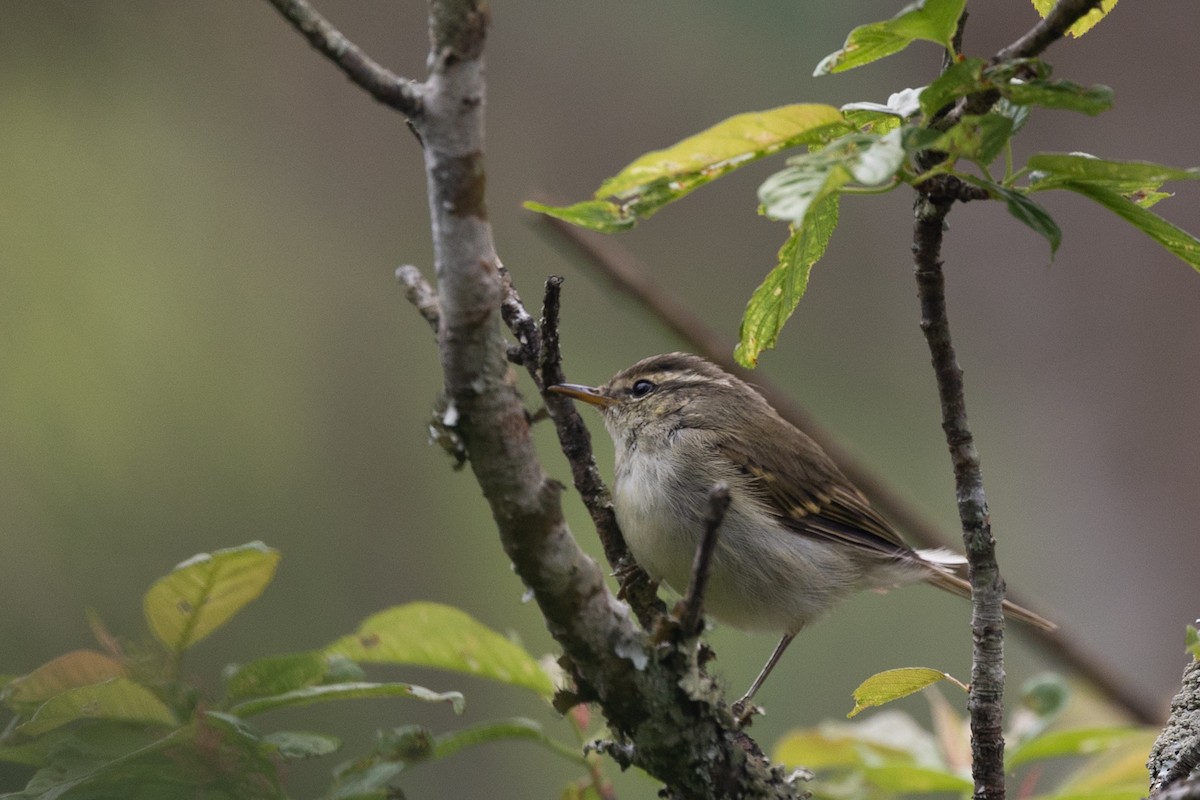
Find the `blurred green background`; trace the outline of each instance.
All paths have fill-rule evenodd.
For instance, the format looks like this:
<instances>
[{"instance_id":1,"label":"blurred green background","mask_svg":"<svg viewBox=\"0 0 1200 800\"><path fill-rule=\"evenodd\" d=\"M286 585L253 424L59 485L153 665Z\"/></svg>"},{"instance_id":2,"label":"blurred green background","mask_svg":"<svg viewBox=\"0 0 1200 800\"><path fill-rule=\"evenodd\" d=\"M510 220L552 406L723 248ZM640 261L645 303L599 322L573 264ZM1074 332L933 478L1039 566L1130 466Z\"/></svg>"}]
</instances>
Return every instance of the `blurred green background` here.
<instances>
[{"instance_id":1,"label":"blurred green background","mask_svg":"<svg viewBox=\"0 0 1200 800\"><path fill-rule=\"evenodd\" d=\"M262 2L0 2L0 672L19 673L90 640L83 609L94 607L116 633L142 638L140 595L154 579L191 554L260 539L285 553L275 586L230 626L198 648L191 670L215 690L222 663L324 645L383 607L418 598L452 603L543 653L554 647L500 549L487 508L472 478L427 444L426 420L441 379L430 333L393 282L402 262L433 272L420 150L400 119L353 87ZM1196 617L1200 369L1200 276L1119 220L1077 196L1046 196L1066 238L1053 267L1044 242L990 203L955 209L946 247L950 308L1007 580L1164 712L1183 665L1183 626ZM488 198L500 254L533 307L547 273L565 274L563 337L571 379L596 383L640 357L681 346L536 227L519 203L538 194L578 200L627 162L735 113L797 102L883 101L891 91L928 83L940 59L932 44L847 75L813 80L811 69L854 25L893 15L899 2L612 0L605 3L496 3L488 51ZM910 274L911 195L901 192L843 203L842 224L781 344L760 367L932 518L955 530L952 483ZM1098 119L1043 111L1017 140L1018 151L1073 150L1187 166L1198 164L1194 42L1200 10L1192 0L1122 5L1090 35L1051 50L1057 76L1114 87L1117 107ZM768 745L790 727L846 714L854 685L879 669L917 664L968 674L967 604L924 588L858 598L805 633L759 697L771 712L754 729ZM732 338L746 298L771 265L786 230L756 216L754 189L780 160L739 172L670 208L620 240L652 269L655 280ZM413 771L404 784L409 797L552 797L576 771L526 744L498 744ZM322 1L318 6L353 40L397 72L422 78L427 46L423 2ZM340 731L354 755L377 729L419 720L440 731L463 723L444 709L378 701L349 709L282 712L262 723ZM406 672L401 677L468 694L467 722L516 713L538 717L567 739L568 729L519 692L442 674ZM1035 22L1029 4L972 2L965 51L988 55ZM773 646L773 638L719 629L712 637L732 692L745 687ZM1200 191L1186 184L1156 211L1200 233ZM1014 628L1008 668L1014 687L1044 666ZM294 769L296 794L311 797L335 760ZM574 530L589 550L599 551L577 497L567 498ZM546 428L537 432L548 468L570 482ZM653 796L649 780L622 777L621 796ZM0 769L0 789L14 788L23 774ZM612 452L593 417L606 474Z\"/></svg>"}]
</instances>

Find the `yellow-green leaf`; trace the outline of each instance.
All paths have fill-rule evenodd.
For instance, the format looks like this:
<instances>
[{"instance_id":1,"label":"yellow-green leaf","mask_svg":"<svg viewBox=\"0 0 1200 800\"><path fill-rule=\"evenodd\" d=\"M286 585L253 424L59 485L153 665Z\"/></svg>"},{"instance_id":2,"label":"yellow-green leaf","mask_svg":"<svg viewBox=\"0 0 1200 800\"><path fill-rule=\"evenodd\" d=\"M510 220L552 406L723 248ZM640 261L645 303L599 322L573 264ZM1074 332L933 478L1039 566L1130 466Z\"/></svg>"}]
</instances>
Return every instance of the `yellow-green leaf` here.
<instances>
[{"instance_id":1,"label":"yellow-green leaf","mask_svg":"<svg viewBox=\"0 0 1200 800\"><path fill-rule=\"evenodd\" d=\"M1200 633L1194 625L1189 624L1186 628L1185 637L1185 646L1186 652L1193 656L1193 660L1200 660Z\"/></svg>"},{"instance_id":2,"label":"yellow-green leaf","mask_svg":"<svg viewBox=\"0 0 1200 800\"><path fill-rule=\"evenodd\" d=\"M905 7L896 17L886 21L860 26L852 30L841 49L824 58L815 69L814 77L843 71L870 63L899 51L918 40L932 41L952 51L952 38L967 0L919 0Z\"/></svg>"},{"instance_id":3,"label":"yellow-green leaf","mask_svg":"<svg viewBox=\"0 0 1200 800\"><path fill-rule=\"evenodd\" d=\"M173 653L180 654L221 626L246 605L258 597L273 578L280 556L279 552L258 542L241 546L198 555L180 564L169 574L158 580L144 596L144 612L153 633Z\"/></svg>"},{"instance_id":4,"label":"yellow-green leaf","mask_svg":"<svg viewBox=\"0 0 1200 800\"><path fill-rule=\"evenodd\" d=\"M1117 4L1117 0L1103 0L1099 7L1091 10L1083 16L1067 30L1067 33L1075 37L1080 37L1101 21ZM1057 3L1059 0L1032 0L1034 8L1044 19Z\"/></svg>"},{"instance_id":5,"label":"yellow-green leaf","mask_svg":"<svg viewBox=\"0 0 1200 800\"><path fill-rule=\"evenodd\" d=\"M123 664L108 656L95 651L79 650L62 655L39 667L27 675L16 678L7 684L2 694L5 703L11 706L26 706L42 702L69 689L101 683L113 678L127 676L127 670Z\"/></svg>"},{"instance_id":6,"label":"yellow-green leaf","mask_svg":"<svg viewBox=\"0 0 1200 800\"><path fill-rule=\"evenodd\" d=\"M685 180L692 176L702 176L710 180L725 172L785 148L814 140L814 135L845 122L838 108L820 104L794 104L764 111L744 113L729 118L668 148L645 154L602 183L596 194L597 198L610 197L626 198L641 192L644 187L662 179Z\"/></svg>"},{"instance_id":7,"label":"yellow-green leaf","mask_svg":"<svg viewBox=\"0 0 1200 800\"><path fill-rule=\"evenodd\" d=\"M459 609L434 603L418 602L388 609L365 620L356 633L335 641L323 651L329 655L340 655L357 662L408 664L440 668L477 676L531 689L546 697L553 694L554 688L549 678L532 656L519 646L489 629Z\"/></svg>"},{"instance_id":8,"label":"yellow-green leaf","mask_svg":"<svg viewBox=\"0 0 1200 800\"><path fill-rule=\"evenodd\" d=\"M645 154L602 183L591 200L561 207L528 201L524 207L583 227L607 233L626 229L705 184L729 172L786 148L821 141L850 129L840 111L832 106L817 104L794 104L759 112L744 113L727 119L668 148Z\"/></svg>"},{"instance_id":9,"label":"yellow-green leaf","mask_svg":"<svg viewBox=\"0 0 1200 800\"><path fill-rule=\"evenodd\" d=\"M943 680L949 680L960 686L963 685L947 673L929 668L900 668L877 673L866 680L857 687L853 694L855 705L847 717L852 717L869 707L879 706L910 695Z\"/></svg>"},{"instance_id":10,"label":"yellow-green leaf","mask_svg":"<svg viewBox=\"0 0 1200 800\"><path fill-rule=\"evenodd\" d=\"M855 738L845 733L814 728L794 731L784 736L776 745L773 756L776 762L790 766L802 766L815 770L835 768L857 767L884 762L893 763L913 763L912 754L877 743Z\"/></svg>"},{"instance_id":11,"label":"yellow-green leaf","mask_svg":"<svg viewBox=\"0 0 1200 800\"><path fill-rule=\"evenodd\" d=\"M41 705L29 720L17 727L18 731L28 736L36 736L79 719L104 719L174 726L176 722L169 708L148 689L129 679L118 677L102 683L70 689L51 698Z\"/></svg>"}]
</instances>

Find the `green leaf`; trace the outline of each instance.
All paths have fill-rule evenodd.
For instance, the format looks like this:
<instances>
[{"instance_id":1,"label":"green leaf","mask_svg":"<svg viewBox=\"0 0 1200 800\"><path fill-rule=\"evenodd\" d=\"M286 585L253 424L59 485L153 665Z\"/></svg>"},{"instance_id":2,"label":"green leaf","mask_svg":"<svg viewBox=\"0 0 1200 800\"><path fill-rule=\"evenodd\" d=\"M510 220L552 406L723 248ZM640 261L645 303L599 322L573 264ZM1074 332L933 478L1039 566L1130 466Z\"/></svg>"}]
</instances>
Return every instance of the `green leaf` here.
<instances>
[{"instance_id":1,"label":"green leaf","mask_svg":"<svg viewBox=\"0 0 1200 800\"><path fill-rule=\"evenodd\" d=\"M1186 629L1185 636L1185 644L1186 652L1192 655L1194 660L1200 660L1200 632L1198 632L1196 626L1189 624Z\"/></svg>"},{"instance_id":2,"label":"green leaf","mask_svg":"<svg viewBox=\"0 0 1200 800\"><path fill-rule=\"evenodd\" d=\"M328 655L340 655L357 662L408 664L440 668L477 676L531 689L546 697L553 695L554 686L536 660L522 648L484 626L459 609L433 603L418 602L388 609L365 620L356 633L338 640L323 650Z\"/></svg>"},{"instance_id":3,"label":"green leaf","mask_svg":"<svg viewBox=\"0 0 1200 800\"><path fill-rule=\"evenodd\" d=\"M974 786L973 781L968 777L961 776L949 771L911 765L890 765L879 767L870 767L864 770L864 775L869 782L887 791L905 794L914 794L940 792L970 793Z\"/></svg>"},{"instance_id":4,"label":"green leaf","mask_svg":"<svg viewBox=\"0 0 1200 800\"><path fill-rule=\"evenodd\" d=\"M843 113L848 123L858 132L876 135L882 135L898 128L903 124L902 118L891 112L864 108L851 109L843 107Z\"/></svg>"},{"instance_id":5,"label":"green leaf","mask_svg":"<svg viewBox=\"0 0 1200 800\"><path fill-rule=\"evenodd\" d=\"M555 207L528 201L524 207L580 226L603 232L615 232L632 227L638 220L647 218L665 206L729 172L784 149L823 141L849 129L842 114L832 106L817 104L795 104L758 112L744 113L727 119L668 148L645 154L602 183L591 200L564 207Z\"/></svg>"},{"instance_id":6,"label":"green leaf","mask_svg":"<svg viewBox=\"0 0 1200 800\"><path fill-rule=\"evenodd\" d=\"M120 677L97 684L69 689L51 698L37 708L29 720L17 726L16 730L27 736L36 736L72 722L83 719L102 719L134 722L157 725L174 726L176 722L170 709L148 689L129 679Z\"/></svg>"},{"instance_id":7,"label":"green leaf","mask_svg":"<svg viewBox=\"0 0 1200 800\"><path fill-rule=\"evenodd\" d=\"M120 730L109 726L91 732L86 728L80 729L81 735L63 739L49 761L51 765L36 773L24 792L11 796L23 800L106 800L113 798L194 798L198 800L227 800L234 797L261 800L285 800L274 757L277 752L251 730L218 714L209 713L200 715L194 722L139 747L128 736L112 739L111 734Z\"/></svg>"},{"instance_id":8,"label":"green leaf","mask_svg":"<svg viewBox=\"0 0 1200 800\"><path fill-rule=\"evenodd\" d=\"M1044 734L1021 745L1008 757L1007 766L1013 768L1029 762L1067 756L1091 755L1104 752L1135 737L1144 736L1146 732L1144 728L1128 727L1107 727L1105 728L1087 728L1053 732Z\"/></svg>"},{"instance_id":9,"label":"green leaf","mask_svg":"<svg viewBox=\"0 0 1200 800\"><path fill-rule=\"evenodd\" d=\"M319 651L266 657L233 669L227 678L228 695L232 698L241 698L255 696L276 695L323 682L329 669L327 657Z\"/></svg>"},{"instance_id":10,"label":"green leaf","mask_svg":"<svg viewBox=\"0 0 1200 800\"><path fill-rule=\"evenodd\" d=\"M1196 270L1200 271L1200 240L1190 234L1149 211L1117 192L1096 184L1067 181L1060 187L1080 194L1104 206L1135 226Z\"/></svg>"},{"instance_id":11,"label":"green leaf","mask_svg":"<svg viewBox=\"0 0 1200 800\"><path fill-rule=\"evenodd\" d=\"M463 695L458 692L438 693L420 686L401 682L381 683L358 682L352 683L312 686L272 696L255 698L238 703L229 710L230 714L243 718L282 708L310 705L315 703L365 698L388 697L409 697L430 702L449 702L456 714L461 713L464 706Z\"/></svg>"},{"instance_id":12,"label":"green leaf","mask_svg":"<svg viewBox=\"0 0 1200 800\"><path fill-rule=\"evenodd\" d=\"M392 783L405 767L405 761L371 761L361 760L344 766L335 776L335 781L330 796L331 800L387 800L398 795L389 789Z\"/></svg>"},{"instance_id":13,"label":"green leaf","mask_svg":"<svg viewBox=\"0 0 1200 800\"><path fill-rule=\"evenodd\" d=\"M1040 191L1053 188L1062 188L1065 183L1074 182L1095 184L1124 194L1144 190L1155 190L1164 182L1174 180L1200 180L1200 168L1177 168L1144 161L1121 161L1107 160L1084 154L1039 153L1030 157L1026 167L1034 173L1031 179L1030 191Z\"/></svg>"},{"instance_id":14,"label":"green leaf","mask_svg":"<svg viewBox=\"0 0 1200 800\"><path fill-rule=\"evenodd\" d=\"M900 129L881 136L853 133L840 137L821 150L789 158L787 168L771 176L760 186L758 194L763 213L770 217L787 221L801 227L810 206L852 181L868 186L880 186L893 179L903 164L906 155Z\"/></svg>"},{"instance_id":15,"label":"green leaf","mask_svg":"<svg viewBox=\"0 0 1200 800\"><path fill-rule=\"evenodd\" d=\"M952 39L966 0L923 0L911 4L890 20L861 26L852 30L841 49L824 58L815 69L814 77L843 71L870 63L902 50L916 40L932 41L953 52Z\"/></svg>"},{"instance_id":16,"label":"green leaf","mask_svg":"<svg viewBox=\"0 0 1200 800\"><path fill-rule=\"evenodd\" d=\"M977 58L970 58L953 64L920 93L920 109L926 120L930 119L941 109L957 99L983 90L991 85L983 77L983 71L987 61Z\"/></svg>"},{"instance_id":17,"label":"green leaf","mask_svg":"<svg viewBox=\"0 0 1200 800\"><path fill-rule=\"evenodd\" d=\"M774 347L784 323L791 315L805 292L812 266L821 258L838 223L839 197L835 194L824 198L810 209L803 224L792 228L791 234L780 250L777 265L753 294L746 307L739 332L739 341L734 354L737 362L749 368L755 366L762 351Z\"/></svg>"},{"instance_id":18,"label":"green leaf","mask_svg":"<svg viewBox=\"0 0 1200 800\"><path fill-rule=\"evenodd\" d=\"M162 730L155 726L111 720L89 719L67 726L61 726L29 740L20 740L24 737L8 736L3 740L14 742L0 747L0 761L24 764L33 767L43 767L53 762L60 767L68 754L94 765L114 759L152 743L162 738Z\"/></svg>"},{"instance_id":19,"label":"green leaf","mask_svg":"<svg viewBox=\"0 0 1200 800\"><path fill-rule=\"evenodd\" d=\"M966 158L986 168L1003 149L1011 137L1013 130L1013 121L1008 117L994 112L981 116L967 115L934 142L930 147L957 157Z\"/></svg>"},{"instance_id":20,"label":"green leaf","mask_svg":"<svg viewBox=\"0 0 1200 800\"><path fill-rule=\"evenodd\" d=\"M1016 104L1029 106L1034 105L1050 108L1075 111L1093 116L1109 109L1113 102L1113 92L1111 88L1101 85L1085 87L1066 80L1052 81L1037 79L1028 81L1003 83L997 86L1003 95Z\"/></svg>"},{"instance_id":21,"label":"green leaf","mask_svg":"<svg viewBox=\"0 0 1200 800\"><path fill-rule=\"evenodd\" d=\"M179 564L170 574L158 580L144 596L144 612L153 633L172 653L179 655L225 623L246 605L258 597L273 578L280 556L279 552L258 542L199 555Z\"/></svg>"},{"instance_id":22,"label":"green leaf","mask_svg":"<svg viewBox=\"0 0 1200 800\"><path fill-rule=\"evenodd\" d=\"M1023 192L1003 186L987 180L967 175L960 175L964 180L987 189L993 196L1004 200L1010 215L1044 237L1050 243L1052 260L1060 245L1062 237L1061 230L1050 215L1039 205L1033 201Z\"/></svg>"},{"instance_id":23,"label":"green leaf","mask_svg":"<svg viewBox=\"0 0 1200 800\"><path fill-rule=\"evenodd\" d=\"M300 760L328 755L337 751L341 748L341 741L334 737L311 732L284 731L270 733L263 737L265 741L276 748L276 752L283 758L287 760Z\"/></svg>"},{"instance_id":24,"label":"green leaf","mask_svg":"<svg viewBox=\"0 0 1200 800\"><path fill-rule=\"evenodd\" d=\"M860 684L852 694L856 704L847 717L853 717L867 708L879 706L910 695L943 680L949 680L961 686L962 685L947 673L929 668L900 668L877 673Z\"/></svg>"},{"instance_id":25,"label":"green leaf","mask_svg":"<svg viewBox=\"0 0 1200 800\"><path fill-rule=\"evenodd\" d=\"M607 200L590 200L563 207L556 207L533 201L527 201L523 204L524 208L556 218L577 226L603 233L614 233L630 229L637 223L637 217L632 209Z\"/></svg>"},{"instance_id":26,"label":"green leaf","mask_svg":"<svg viewBox=\"0 0 1200 800\"><path fill-rule=\"evenodd\" d=\"M466 747L502 740L527 740L543 746L574 764L586 766L588 761L579 750L568 747L547 736L539 723L526 718L515 717L486 723L441 735L434 742L433 757L442 758L453 754Z\"/></svg>"},{"instance_id":27,"label":"green leaf","mask_svg":"<svg viewBox=\"0 0 1200 800\"><path fill-rule=\"evenodd\" d=\"M1109 13L1117 5L1117 0L1104 0L1098 8L1093 9L1083 16L1066 31L1073 37L1079 37L1085 34ZM1032 0L1034 7L1044 19L1059 0Z\"/></svg>"},{"instance_id":28,"label":"green leaf","mask_svg":"<svg viewBox=\"0 0 1200 800\"><path fill-rule=\"evenodd\" d=\"M101 683L111 679L128 675L126 667L115 659L96 651L80 650L62 655L39 667L27 675L12 679L0 694L5 704L17 711L32 711L33 707L69 689Z\"/></svg>"}]
</instances>

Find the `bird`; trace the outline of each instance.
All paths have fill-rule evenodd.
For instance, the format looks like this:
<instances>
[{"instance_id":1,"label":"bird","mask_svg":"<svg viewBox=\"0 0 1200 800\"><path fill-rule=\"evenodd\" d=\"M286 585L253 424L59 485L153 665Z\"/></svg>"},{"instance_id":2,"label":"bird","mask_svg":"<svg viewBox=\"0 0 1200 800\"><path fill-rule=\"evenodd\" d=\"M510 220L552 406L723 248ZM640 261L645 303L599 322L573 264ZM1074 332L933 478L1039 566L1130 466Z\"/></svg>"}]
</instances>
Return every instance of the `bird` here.
<instances>
[{"instance_id":1,"label":"bird","mask_svg":"<svg viewBox=\"0 0 1200 800\"><path fill-rule=\"evenodd\" d=\"M946 549L912 549L814 440L780 416L755 388L703 358L677 351L646 358L621 371L602 386L557 383L548 390L597 407L614 444L615 459L612 498L616 519L634 559L651 577L681 593L687 588L713 485L725 483L731 500L720 526L703 603L707 614L738 629L782 633L780 641L748 691L733 707L740 716L797 634L807 625L853 593L924 582L969 599L971 585L954 571L965 566L966 558ZM1017 619L1050 631L1057 626L1034 612L1006 600L1003 609Z\"/></svg>"}]
</instances>

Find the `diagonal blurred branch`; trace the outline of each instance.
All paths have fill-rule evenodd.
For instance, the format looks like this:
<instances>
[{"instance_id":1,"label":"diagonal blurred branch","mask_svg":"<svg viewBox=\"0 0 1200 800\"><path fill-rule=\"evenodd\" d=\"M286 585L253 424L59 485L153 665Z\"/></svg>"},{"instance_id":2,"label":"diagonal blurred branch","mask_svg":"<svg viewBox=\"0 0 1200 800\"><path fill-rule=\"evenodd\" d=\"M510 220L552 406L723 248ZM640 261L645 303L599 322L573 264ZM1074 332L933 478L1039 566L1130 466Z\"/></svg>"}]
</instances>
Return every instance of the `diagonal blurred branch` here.
<instances>
[{"instance_id":1,"label":"diagonal blurred branch","mask_svg":"<svg viewBox=\"0 0 1200 800\"><path fill-rule=\"evenodd\" d=\"M540 230L551 232L590 268L607 278L618 291L632 299L691 349L757 387L760 392L781 415L811 436L834 460L850 480L863 489L874 505L902 530L915 545L922 547L944 547L954 539L938 528L881 477L850 454L848 450L765 375L744 370L732 360L733 343L723 338L679 301L648 278L653 273L612 238L589 232L545 215L535 217ZM1157 723L1162 716L1156 705L1140 695L1093 654L1088 653L1061 629L1049 631L1022 625L1020 633L1036 641L1042 651L1061 666L1071 669L1093 685L1104 697L1142 723ZM1010 600L1034 610L1039 605L1020 592L1009 591Z\"/></svg>"}]
</instances>

